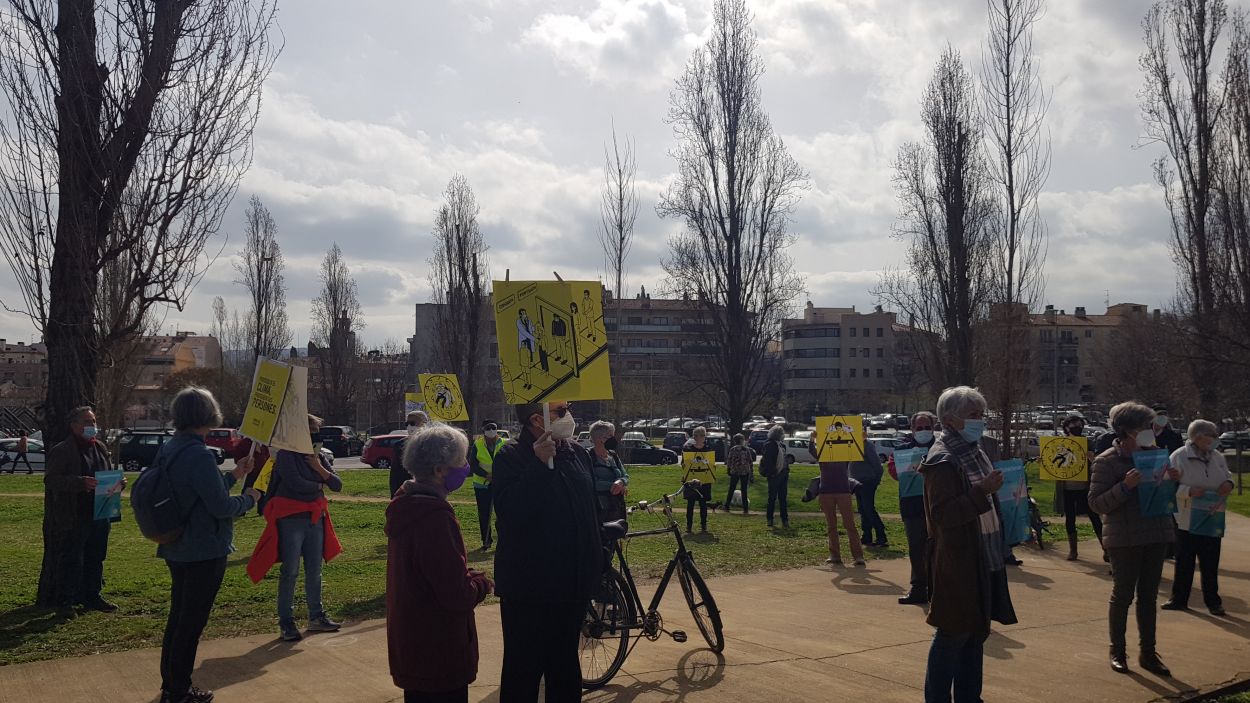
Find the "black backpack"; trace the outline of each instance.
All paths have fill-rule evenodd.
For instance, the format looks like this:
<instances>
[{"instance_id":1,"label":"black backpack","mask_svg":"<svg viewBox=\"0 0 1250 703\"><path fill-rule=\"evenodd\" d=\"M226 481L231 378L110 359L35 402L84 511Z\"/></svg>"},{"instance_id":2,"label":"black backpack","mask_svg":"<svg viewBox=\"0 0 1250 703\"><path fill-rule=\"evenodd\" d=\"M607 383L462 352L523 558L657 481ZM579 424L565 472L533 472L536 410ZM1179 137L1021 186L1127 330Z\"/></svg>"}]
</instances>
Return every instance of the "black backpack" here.
<instances>
[{"instance_id":1,"label":"black backpack","mask_svg":"<svg viewBox=\"0 0 1250 703\"><path fill-rule=\"evenodd\" d=\"M171 544L181 537L189 517L189 509L183 510L179 502L170 478L168 466L187 447L183 447L166 460L163 453L159 454L151 467L142 472L131 488L131 508L137 524L144 537L158 544Z\"/></svg>"}]
</instances>

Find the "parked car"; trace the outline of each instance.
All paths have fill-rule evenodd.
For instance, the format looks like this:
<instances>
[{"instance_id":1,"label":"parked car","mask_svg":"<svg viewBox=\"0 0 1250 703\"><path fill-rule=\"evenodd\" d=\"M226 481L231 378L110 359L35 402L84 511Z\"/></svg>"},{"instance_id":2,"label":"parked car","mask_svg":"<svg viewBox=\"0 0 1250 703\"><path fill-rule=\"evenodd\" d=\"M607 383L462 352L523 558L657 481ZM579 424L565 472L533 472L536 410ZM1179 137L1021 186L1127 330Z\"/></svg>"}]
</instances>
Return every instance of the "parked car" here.
<instances>
[{"instance_id":1,"label":"parked car","mask_svg":"<svg viewBox=\"0 0 1250 703\"><path fill-rule=\"evenodd\" d=\"M628 431L623 434L622 440L635 440L646 441L647 439L646 435L642 432L634 431Z\"/></svg>"},{"instance_id":2,"label":"parked car","mask_svg":"<svg viewBox=\"0 0 1250 703\"><path fill-rule=\"evenodd\" d=\"M141 471L149 467L162 446L175 435L172 431L132 431L122 434L118 441L117 465L127 471ZM217 465L224 464L225 452L217 446L207 446L208 450L214 455Z\"/></svg>"},{"instance_id":3,"label":"parked car","mask_svg":"<svg viewBox=\"0 0 1250 703\"><path fill-rule=\"evenodd\" d=\"M393 433L372 437L364 444L361 457L362 462L376 469L389 469L397 463L395 452L398 447L407 437L406 433Z\"/></svg>"},{"instance_id":4,"label":"parked car","mask_svg":"<svg viewBox=\"0 0 1250 703\"><path fill-rule=\"evenodd\" d=\"M1244 430L1235 432L1226 432L1220 435L1219 440L1219 446L1221 450L1236 450L1239 445L1242 450L1246 450L1250 449L1250 430Z\"/></svg>"},{"instance_id":5,"label":"parked car","mask_svg":"<svg viewBox=\"0 0 1250 703\"><path fill-rule=\"evenodd\" d=\"M1016 444L1015 456L1026 460L1040 458L1040 441L1038 435L1025 435L1017 439Z\"/></svg>"},{"instance_id":6,"label":"parked car","mask_svg":"<svg viewBox=\"0 0 1250 703\"><path fill-rule=\"evenodd\" d=\"M324 447L330 450L335 457L342 457L358 455L362 452L363 444L351 426L322 426L318 436Z\"/></svg>"},{"instance_id":7,"label":"parked car","mask_svg":"<svg viewBox=\"0 0 1250 703\"><path fill-rule=\"evenodd\" d=\"M33 467L41 467L45 462L44 445L40 440L28 439L26 458ZM15 457L19 438L12 437L0 439L0 456L3 460L3 467L17 469L17 465L10 467L8 463ZM26 470L25 464L20 464L20 470Z\"/></svg>"},{"instance_id":8,"label":"parked car","mask_svg":"<svg viewBox=\"0 0 1250 703\"><path fill-rule=\"evenodd\" d=\"M903 444L903 441L894 435L884 436L884 433L869 433L868 444L872 445L876 450L879 458L884 463L893 455L896 448Z\"/></svg>"},{"instance_id":9,"label":"parked car","mask_svg":"<svg viewBox=\"0 0 1250 703\"><path fill-rule=\"evenodd\" d=\"M645 440L633 439L624 439L618 445L617 452L623 462L627 464L669 465L678 463L678 453L670 450L656 447Z\"/></svg>"},{"instance_id":10,"label":"parked car","mask_svg":"<svg viewBox=\"0 0 1250 703\"><path fill-rule=\"evenodd\" d=\"M787 450L787 454L786 459L788 464L797 463L817 463L817 458L810 451L808 437L789 437L784 440Z\"/></svg>"},{"instance_id":11,"label":"parked car","mask_svg":"<svg viewBox=\"0 0 1250 703\"><path fill-rule=\"evenodd\" d=\"M685 443L689 439L689 435L683 431L670 431L665 436L662 445L663 448L674 452L680 452Z\"/></svg>"},{"instance_id":12,"label":"parked car","mask_svg":"<svg viewBox=\"0 0 1250 703\"><path fill-rule=\"evenodd\" d=\"M229 428L217 428L219 429L210 430L205 441L208 446L220 448L226 455L232 455L234 451L243 439L237 429Z\"/></svg>"},{"instance_id":13,"label":"parked car","mask_svg":"<svg viewBox=\"0 0 1250 703\"><path fill-rule=\"evenodd\" d=\"M747 443L758 455L763 455L764 446L767 442L768 436L768 429L757 429L751 431L748 436Z\"/></svg>"}]
</instances>

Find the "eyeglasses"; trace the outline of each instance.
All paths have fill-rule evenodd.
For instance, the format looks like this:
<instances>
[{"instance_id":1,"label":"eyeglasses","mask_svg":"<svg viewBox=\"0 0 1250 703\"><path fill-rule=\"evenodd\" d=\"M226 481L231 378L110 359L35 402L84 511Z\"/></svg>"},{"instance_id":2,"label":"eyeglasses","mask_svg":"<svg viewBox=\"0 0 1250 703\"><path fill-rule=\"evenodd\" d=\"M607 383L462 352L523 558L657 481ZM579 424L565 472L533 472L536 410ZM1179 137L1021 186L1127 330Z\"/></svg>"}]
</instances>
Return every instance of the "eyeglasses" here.
<instances>
[{"instance_id":1,"label":"eyeglasses","mask_svg":"<svg viewBox=\"0 0 1250 703\"><path fill-rule=\"evenodd\" d=\"M571 409L571 404L566 404L565 406L551 409L551 412L555 413L558 418L562 418L566 416Z\"/></svg>"}]
</instances>

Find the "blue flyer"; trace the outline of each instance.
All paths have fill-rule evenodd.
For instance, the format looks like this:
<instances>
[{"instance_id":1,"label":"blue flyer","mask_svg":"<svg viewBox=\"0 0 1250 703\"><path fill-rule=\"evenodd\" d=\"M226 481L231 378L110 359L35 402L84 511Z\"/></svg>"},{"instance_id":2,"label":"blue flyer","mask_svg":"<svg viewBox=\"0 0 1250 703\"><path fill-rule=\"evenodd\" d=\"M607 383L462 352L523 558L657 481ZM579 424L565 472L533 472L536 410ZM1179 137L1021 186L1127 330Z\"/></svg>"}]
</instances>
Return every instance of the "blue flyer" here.
<instances>
[{"instance_id":1,"label":"blue flyer","mask_svg":"<svg viewBox=\"0 0 1250 703\"><path fill-rule=\"evenodd\" d=\"M1030 538L1027 484L1023 462L1020 458L994 462L994 467L1003 472L1004 483L997 493L1001 515L1002 527L1007 544L1012 545L1024 542Z\"/></svg>"},{"instance_id":2,"label":"blue flyer","mask_svg":"<svg viewBox=\"0 0 1250 703\"><path fill-rule=\"evenodd\" d=\"M120 518L121 499L123 472L118 470L98 471L94 475L98 482L94 494L94 520L111 520Z\"/></svg>"},{"instance_id":3,"label":"blue flyer","mask_svg":"<svg viewBox=\"0 0 1250 703\"><path fill-rule=\"evenodd\" d=\"M923 496L923 477L917 470L928 452L927 448L920 447L916 448L896 450L894 454L895 465L899 484L899 498Z\"/></svg>"},{"instance_id":4,"label":"blue flyer","mask_svg":"<svg viewBox=\"0 0 1250 703\"><path fill-rule=\"evenodd\" d=\"M1202 497L1191 497L1191 511L1189 525L1190 534L1221 538L1225 535L1225 514L1226 500L1210 489Z\"/></svg>"},{"instance_id":5,"label":"blue flyer","mask_svg":"<svg viewBox=\"0 0 1250 703\"><path fill-rule=\"evenodd\" d=\"M1175 482L1167 479L1166 474L1169 458L1168 452L1162 448L1133 452L1134 467L1143 475L1141 481L1137 488L1138 492L1140 514L1144 517L1156 517L1170 515L1176 511L1176 494L1177 486Z\"/></svg>"}]
</instances>

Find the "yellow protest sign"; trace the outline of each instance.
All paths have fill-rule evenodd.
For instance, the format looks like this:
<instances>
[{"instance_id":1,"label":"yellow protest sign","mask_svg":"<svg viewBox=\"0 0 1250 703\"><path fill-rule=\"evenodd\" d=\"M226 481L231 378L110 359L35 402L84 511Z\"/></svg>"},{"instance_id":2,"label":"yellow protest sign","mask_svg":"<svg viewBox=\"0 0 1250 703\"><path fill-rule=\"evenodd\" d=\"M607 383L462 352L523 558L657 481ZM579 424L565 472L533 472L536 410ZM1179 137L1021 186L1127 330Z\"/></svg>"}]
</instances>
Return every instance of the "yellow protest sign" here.
<instances>
[{"instance_id":1,"label":"yellow protest sign","mask_svg":"<svg viewBox=\"0 0 1250 703\"><path fill-rule=\"evenodd\" d=\"M457 376L453 374L419 374L418 383L425 410L432 419L444 422L467 421L469 418Z\"/></svg>"},{"instance_id":2,"label":"yellow protest sign","mask_svg":"<svg viewBox=\"0 0 1250 703\"><path fill-rule=\"evenodd\" d=\"M698 479L702 484L709 485L715 483L715 474L716 460L714 451L683 451L682 455L683 481Z\"/></svg>"},{"instance_id":3,"label":"yellow protest sign","mask_svg":"<svg viewBox=\"0 0 1250 703\"><path fill-rule=\"evenodd\" d=\"M1088 443L1086 437L1066 436L1044 436L1039 438L1040 452L1040 467L1039 476L1041 480L1060 481L1076 481L1081 482L1089 480Z\"/></svg>"},{"instance_id":4,"label":"yellow protest sign","mask_svg":"<svg viewBox=\"0 0 1250 703\"><path fill-rule=\"evenodd\" d=\"M405 406L405 414L419 410L423 410L425 406L423 396L422 394L409 392L404 394Z\"/></svg>"},{"instance_id":5,"label":"yellow protest sign","mask_svg":"<svg viewBox=\"0 0 1250 703\"><path fill-rule=\"evenodd\" d=\"M292 366L264 358L258 358L251 391L239 431L243 435L259 443L268 445L274 433L287 391L292 371Z\"/></svg>"},{"instance_id":6,"label":"yellow protest sign","mask_svg":"<svg viewBox=\"0 0 1250 703\"><path fill-rule=\"evenodd\" d=\"M602 287L599 282L539 281L493 281L493 290L498 348L504 394L509 405L556 400L596 400L612 398L606 328L603 320Z\"/></svg>"},{"instance_id":7,"label":"yellow protest sign","mask_svg":"<svg viewBox=\"0 0 1250 703\"><path fill-rule=\"evenodd\" d=\"M269 446L273 449L283 449L302 454L314 454L314 449L309 429L307 396L308 378L308 368L293 366L290 370L290 378L279 416Z\"/></svg>"},{"instance_id":8,"label":"yellow protest sign","mask_svg":"<svg viewBox=\"0 0 1250 703\"><path fill-rule=\"evenodd\" d=\"M256 490L267 493L269 484L272 478L274 463L274 459L272 455L261 468L253 485Z\"/></svg>"},{"instance_id":9,"label":"yellow protest sign","mask_svg":"<svg viewBox=\"0 0 1250 703\"><path fill-rule=\"evenodd\" d=\"M817 418L815 435L818 449L818 461L823 462L835 462L862 461L864 456L865 438L862 417L855 415L850 416L830 416Z\"/></svg>"}]
</instances>

